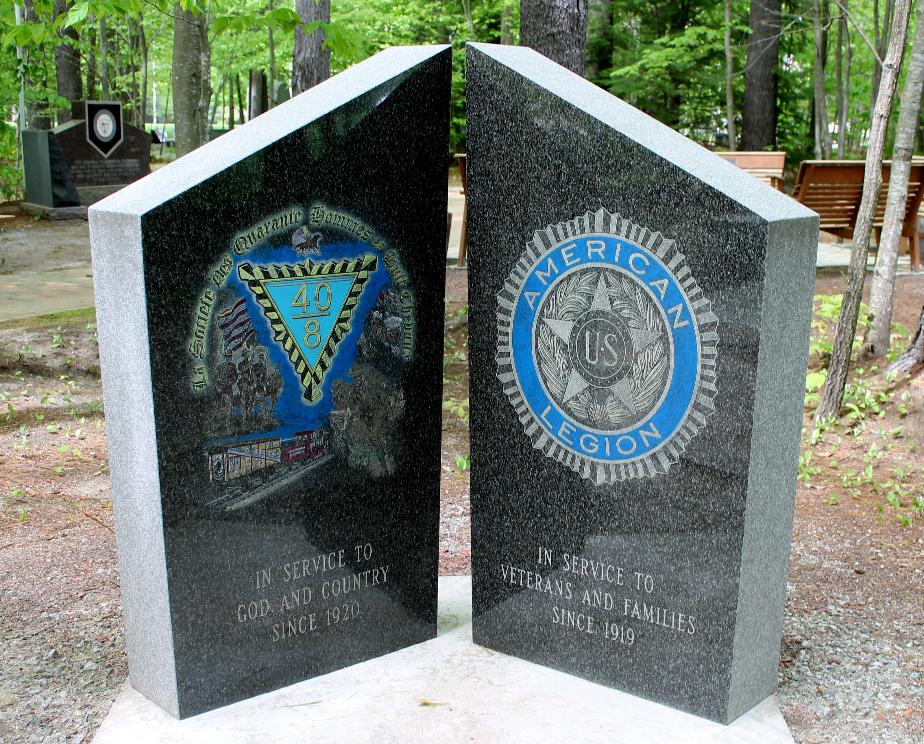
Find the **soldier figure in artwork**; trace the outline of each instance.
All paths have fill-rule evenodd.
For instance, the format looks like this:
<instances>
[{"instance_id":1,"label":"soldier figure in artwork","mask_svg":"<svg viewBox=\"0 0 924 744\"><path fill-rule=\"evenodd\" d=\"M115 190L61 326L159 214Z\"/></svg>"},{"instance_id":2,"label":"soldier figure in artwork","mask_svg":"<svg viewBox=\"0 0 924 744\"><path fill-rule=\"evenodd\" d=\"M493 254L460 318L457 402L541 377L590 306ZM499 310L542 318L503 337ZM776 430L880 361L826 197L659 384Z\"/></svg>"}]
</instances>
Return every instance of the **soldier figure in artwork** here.
<instances>
[{"instance_id":1,"label":"soldier figure in artwork","mask_svg":"<svg viewBox=\"0 0 924 744\"><path fill-rule=\"evenodd\" d=\"M267 369L265 353L260 353L252 352L251 356L250 371L249 375L253 398L253 412L255 417L266 417L269 412L266 405L267 393Z\"/></svg>"},{"instance_id":2,"label":"soldier figure in artwork","mask_svg":"<svg viewBox=\"0 0 924 744\"><path fill-rule=\"evenodd\" d=\"M269 399L268 412L271 416L283 388L283 380L278 365L272 364L267 377L267 383L266 392Z\"/></svg>"},{"instance_id":3,"label":"soldier figure in artwork","mask_svg":"<svg viewBox=\"0 0 924 744\"><path fill-rule=\"evenodd\" d=\"M393 474L397 467L393 432L402 417L404 409L404 398L400 387L371 365L357 364L350 371L352 385L339 380L332 386L332 393L337 409L330 416L334 450L341 456L345 458L350 466L364 469L370 476L377 477Z\"/></svg>"},{"instance_id":4,"label":"soldier figure in artwork","mask_svg":"<svg viewBox=\"0 0 924 744\"><path fill-rule=\"evenodd\" d=\"M396 372L401 362L402 321L397 293L391 289L387 289L382 292L368 318L358 345L358 359L363 362L373 364L387 372Z\"/></svg>"},{"instance_id":5,"label":"soldier figure in artwork","mask_svg":"<svg viewBox=\"0 0 924 744\"><path fill-rule=\"evenodd\" d=\"M233 409L235 404L235 385L237 374L235 366L229 356L224 356L216 367L213 380L220 399L222 416L222 426L230 432L232 426Z\"/></svg>"}]
</instances>

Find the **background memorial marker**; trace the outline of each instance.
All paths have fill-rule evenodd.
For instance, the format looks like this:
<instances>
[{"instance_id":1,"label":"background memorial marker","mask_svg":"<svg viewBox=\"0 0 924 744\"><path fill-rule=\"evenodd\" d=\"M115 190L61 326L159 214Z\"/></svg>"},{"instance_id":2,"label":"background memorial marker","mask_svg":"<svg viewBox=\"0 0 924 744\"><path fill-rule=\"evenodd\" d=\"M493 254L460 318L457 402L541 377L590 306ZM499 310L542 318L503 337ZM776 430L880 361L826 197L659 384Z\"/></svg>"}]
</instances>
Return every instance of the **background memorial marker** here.
<instances>
[{"instance_id":1,"label":"background memorial marker","mask_svg":"<svg viewBox=\"0 0 924 744\"><path fill-rule=\"evenodd\" d=\"M469 44L467 68L473 588L474 637L477 643L635 693L718 721L729 722L775 690L787 570L818 225L816 215L654 120L527 48Z\"/></svg>"},{"instance_id":2,"label":"background memorial marker","mask_svg":"<svg viewBox=\"0 0 924 744\"><path fill-rule=\"evenodd\" d=\"M450 61L448 47L391 48L278 107L92 207L90 221L113 495L131 684L177 717L181 718L431 638L436 630L443 301Z\"/></svg>"}]
</instances>

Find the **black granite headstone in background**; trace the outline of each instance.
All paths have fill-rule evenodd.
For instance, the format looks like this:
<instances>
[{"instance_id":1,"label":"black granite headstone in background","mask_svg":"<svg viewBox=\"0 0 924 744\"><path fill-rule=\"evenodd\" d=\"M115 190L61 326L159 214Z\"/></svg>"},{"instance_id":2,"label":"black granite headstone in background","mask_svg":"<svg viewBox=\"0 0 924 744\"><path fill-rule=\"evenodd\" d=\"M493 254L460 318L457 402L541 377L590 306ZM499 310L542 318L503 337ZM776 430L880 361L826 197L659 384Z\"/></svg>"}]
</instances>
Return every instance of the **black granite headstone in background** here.
<instances>
[{"instance_id":1,"label":"black granite headstone in background","mask_svg":"<svg viewBox=\"0 0 924 744\"><path fill-rule=\"evenodd\" d=\"M473 602L475 642L613 686L716 720L729 722L773 692L776 682L790 538L818 223L815 214L595 86L525 47L469 45L467 65Z\"/></svg>"},{"instance_id":2,"label":"black granite headstone in background","mask_svg":"<svg viewBox=\"0 0 924 744\"><path fill-rule=\"evenodd\" d=\"M55 128L54 135L60 146L66 162L77 187L106 186L128 184L150 173L151 135L144 130L124 121L115 108L118 104L80 101L73 104L74 118ZM109 137L108 141L102 140L93 127L94 118L102 134ZM98 144L94 145L90 140L95 138Z\"/></svg>"},{"instance_id":3,"label":"black granite headstone in background","mask_svg":"<svg viewBox=\"0 0 924 744\"><path fill-rule=\"evenodd\" d=\"M404 47L382 52L91 207L90 226L118 550L131 682L135 688L181 718L432 638L436 631L446 181L451 56L448 47Z\"/></svg>"}]
</instances>

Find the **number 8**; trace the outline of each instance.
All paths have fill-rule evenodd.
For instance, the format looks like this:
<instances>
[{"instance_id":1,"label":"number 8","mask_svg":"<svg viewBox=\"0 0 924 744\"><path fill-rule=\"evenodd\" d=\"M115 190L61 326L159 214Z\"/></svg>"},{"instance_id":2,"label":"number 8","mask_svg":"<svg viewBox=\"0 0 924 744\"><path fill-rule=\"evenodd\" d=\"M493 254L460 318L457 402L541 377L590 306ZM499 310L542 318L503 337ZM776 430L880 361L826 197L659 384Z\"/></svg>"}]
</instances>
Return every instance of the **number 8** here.
<instances>
[{"instance_id":1,"label":"number 8","mask_svg":"<svg viewBox=\"0 0 924 744\"><path fill-rule=\"evenodd\" d=\"M305 345L309 348L315 348L319 345L321 340L320 331L320 326L317 320L312 319L306 323L304 341Z\"/></svg>"}]
</instances>

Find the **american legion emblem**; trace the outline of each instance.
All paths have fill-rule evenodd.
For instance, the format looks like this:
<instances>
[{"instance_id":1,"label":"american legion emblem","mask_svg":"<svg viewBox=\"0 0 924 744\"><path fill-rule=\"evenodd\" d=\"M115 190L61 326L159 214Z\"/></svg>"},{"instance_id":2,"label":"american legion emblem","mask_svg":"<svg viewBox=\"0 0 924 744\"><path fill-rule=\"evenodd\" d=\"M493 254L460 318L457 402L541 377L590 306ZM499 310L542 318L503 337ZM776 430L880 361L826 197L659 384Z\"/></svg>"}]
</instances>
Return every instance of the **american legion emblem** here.
<instances>
[{"instance_id":1,"label":"american legion emblem","mask_svg":"<svg viewBox=\"0 0 924 744\"><path fill-rule=\"evenodd\" d=\"M498 295L498 377L534 447L598 485L665 474L711 415L716 388L717 319L674 241L602 209L536 232Z\"/></svg>"}]
</instances>

